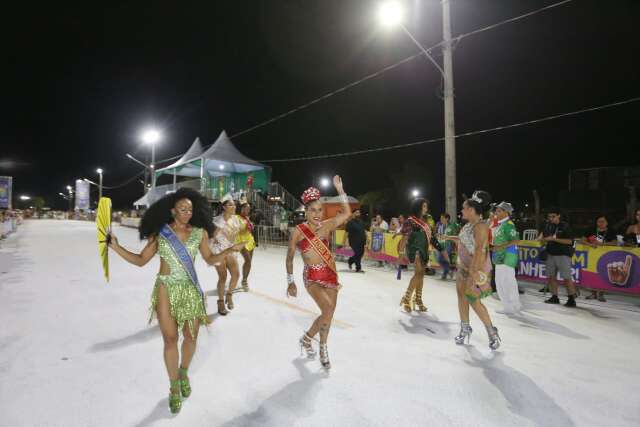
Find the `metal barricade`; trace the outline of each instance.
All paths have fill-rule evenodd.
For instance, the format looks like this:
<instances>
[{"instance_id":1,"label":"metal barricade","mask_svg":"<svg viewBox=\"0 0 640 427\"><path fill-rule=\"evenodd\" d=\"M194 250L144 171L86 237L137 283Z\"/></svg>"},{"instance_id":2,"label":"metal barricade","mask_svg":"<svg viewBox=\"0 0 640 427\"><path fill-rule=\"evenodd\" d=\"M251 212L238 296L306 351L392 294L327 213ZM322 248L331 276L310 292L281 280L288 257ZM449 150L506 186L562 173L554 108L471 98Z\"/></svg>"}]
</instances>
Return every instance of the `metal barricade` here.
<instances>
[{"instance_id":1,"label":"metal barricade","mask_svg":"<svg viewBox=\"0 0 640 427\"><path fill-rule=\"evenodd\" d=\"M291 229L290 228L284 229L274 226L256 225L254 229L254 237L258 246L264 249L270 246L287 247Z\"/></svg>"}]
</instances>

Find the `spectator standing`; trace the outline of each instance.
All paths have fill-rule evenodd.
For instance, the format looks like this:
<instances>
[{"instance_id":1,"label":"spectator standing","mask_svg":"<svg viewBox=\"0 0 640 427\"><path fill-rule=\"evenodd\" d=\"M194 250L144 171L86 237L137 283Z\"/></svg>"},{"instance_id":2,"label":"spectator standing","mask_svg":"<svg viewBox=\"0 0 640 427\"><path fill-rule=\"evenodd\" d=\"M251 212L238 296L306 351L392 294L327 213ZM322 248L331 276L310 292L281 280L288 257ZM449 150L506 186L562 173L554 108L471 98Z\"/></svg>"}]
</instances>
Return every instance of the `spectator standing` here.
<instances>
[{"instance_id":1,"label":"spectator standing","mask_svg":"<svg viewBox=\"0 0 640 427\"><path fill-rule=\"evenodd\" d=\"M569 307L576 307L576 288L572 279L571 268L571 260L574 253L573 242L573 232L567 222L562 220L562 215L558 209L550 209L548 216L549 220L539 238L546 246L547 257L546 262L546 273L548 277L548 283L552 296L544 302L552 304L559 304L557 275L559 274L566 284L568 295L568 299L564 306Z\"/></svg>"},{"instance_id":2,"label":"spectator standing","mask_svg":"<svg viewBox=\"0 0 640 427\"><path fill-rule=\"evenodd\" d=\"M355 209L351 218L347 224L346 229L349 245L354 252L354 255L348 259L349 270L350 268L351 270L354 263L356 267L356 272L363 272L361 265L361 261L364 253L364 249L366 241L366 235L365 226L361 218L361 213L360 209Z\"/></svg>"},{"instance_id":3,"label":"spectator standing","mask_svg":"<svg viewBox=\"0 0 640 427\"><path fill-rule=\"evenodd\" d=\"M380 214L377 214L374 219L371 226L371 251L375 253L384 250L384 233L388 231L389 227L388 223L384 220ZM383 261L378 261L378 266L383 268Z\"/></svg>"},{"instance_id":4,"label":"spectator standing","mask_svg":"<svg viewBox=\"0 0 640 427\"><path fill-rule=\"evenodd\" d=\"M401 214L398 216L399 228L401 230L403 226L406 219L405 215Z\"/></svg>"},{"instance_id":5,"label":"spectator standing","mask_svg":"<svg viewBox=\"0 0 640 427\"><path fill-rule=\"evenodd\" d=\"M386 232L389 230L389 226L387 222L384 220L380 214L377 214L372 224L371 231L374 232Z\"/></svg>"},{"instance_id":6,"label":"spectator standing","mask_svg":"<svg viewBox=\"0 0 640 427\"><path fill-rule=\"evenodd\" d=\"M513 206L509 203L504 201L495 206L495 217L497 222L492 229L492 261L494 265L495 279L497 292L504 307L505 314L515 314L519 312L521 308L515 270L518 264L518 254L516 242L520 239L514 224L510 217L513 212Z\"/></svg>"},{"instance_id":7,"label":"spectator standing","mask_svg":"<svg viewBox=\"0 0 640 427\"><path fill-rule=\"evenodd\" d=\"M459 231L458 223L452 222L448 213L443 213L440 217L440 221L436 227L438 239L444 251L438 253L438 261L443 269L441 279L445 281L450 273L452 280L453 278L452 264L455 269L454 255L455 243L451 240L444 239L445 236L457 236Z\"/></svg>"},{"instance_id":8,"label":"spectator standing","mask_svg":"<svg viewBox=\"0 0 640 427\"><path fill-rule=\"evenodd\" d=\"M400 227L399 223L398 218L394 217L392 217L390 221L389 232L395 234L397 234L399 231L400 233Z\"/></svg>"},{"instance_id":9,"label":"spectator standing","mask_svg":"<svg viewBox=\"0 0 640 427\"><path fill-rule=\"evenodd\" d=\"M586 233L584 238L580 242L593 248L597 248L604 245L610 245L617 246L617 236L614 230L609 227L608 220L605 215L599 215L595 221L594 227ZM587 300L596 299L602 302L606 302L605 294L604 291L600 291L592 290L591 294L586 297Z\"/></svg>"},{"instance_id":10,"label":"spectator standing","mask_svg":"<svg viewBox=\"0 0 640 427\"><path fill-rule=\"evenodd\" d=\"M632 246L640 247L640 208L636 208L634 212L634 221L627 229L625 235L625 241L627 245Z\"/></svg>"}]
</instances>

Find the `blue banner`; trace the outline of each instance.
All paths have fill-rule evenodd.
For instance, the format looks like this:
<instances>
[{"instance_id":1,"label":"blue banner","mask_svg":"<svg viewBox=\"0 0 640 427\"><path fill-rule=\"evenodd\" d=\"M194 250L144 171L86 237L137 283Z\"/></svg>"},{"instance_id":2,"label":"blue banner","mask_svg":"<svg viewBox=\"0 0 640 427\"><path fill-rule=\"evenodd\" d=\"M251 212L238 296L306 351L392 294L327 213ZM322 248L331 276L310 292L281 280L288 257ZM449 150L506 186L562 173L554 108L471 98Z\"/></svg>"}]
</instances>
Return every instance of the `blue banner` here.
<instances>
[{"instance_id":1,"label":"blue banner","mask_svg":"<svg viewBox=\"0 0 640 427\"><path fill-rule=\"evenodd\" d=\"M86 210L90 209L90 183L86 181L80 180L76 180L75 201L75 210Z\"/></svg>"},{"instance_id":2,"label":"blue banner","mask_svg":"<svg viewBox=\"0 0 640 427\"><path fill-rule=\"evenodd\" d=\"M12 209L12 177L8 176L0 176L0 208L5 209Z\"/></svg>"},{"instance_id":3,"label":"blue banner","mask_svg":"<svg viewBox=\"0 0 640 427\"><path fill-rule=\"evenodd\" d=\"M525 277L542 281L547 279L546 270L546 265L544 261L539 260L540 247L532 246L528 246L522 242L518 245L519 265L516 274L520 277ZM577 283L581 283L582 274L582 270L587 268L589 251L581 250L576 250L572 258L571 266L573 280Z\"/></svg>"}]
</instances>

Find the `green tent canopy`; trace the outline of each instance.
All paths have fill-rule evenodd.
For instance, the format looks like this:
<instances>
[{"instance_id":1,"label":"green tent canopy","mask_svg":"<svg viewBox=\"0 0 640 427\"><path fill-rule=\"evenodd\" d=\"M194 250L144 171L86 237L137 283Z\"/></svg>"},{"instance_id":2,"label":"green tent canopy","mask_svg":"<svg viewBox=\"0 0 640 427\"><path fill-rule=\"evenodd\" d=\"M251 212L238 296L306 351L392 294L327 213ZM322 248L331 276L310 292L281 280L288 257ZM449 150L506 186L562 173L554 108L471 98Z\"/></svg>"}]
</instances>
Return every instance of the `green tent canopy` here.
<instances>
[{"instance_id":1,"label":"green tent canopy","mask_svg":"<svg viewBox=\"0 0 640 427\"><path fill-rule=\"evenodd\" d=\"M246 191L249 181L253 180L252 189L266 191L271 177L271 168L245 156L232 143L223 130L213 145L203 152L202 147L198 138L194 142L190 148L179 160L172 164L156 171L156 179L162 175L166 174L174 176L174 191L176 186L176 180L178 176L196 178L200 178L201 182L200 190L208 197L215 200L221 198L228 193Z\"/></svg>"}]
</instances>

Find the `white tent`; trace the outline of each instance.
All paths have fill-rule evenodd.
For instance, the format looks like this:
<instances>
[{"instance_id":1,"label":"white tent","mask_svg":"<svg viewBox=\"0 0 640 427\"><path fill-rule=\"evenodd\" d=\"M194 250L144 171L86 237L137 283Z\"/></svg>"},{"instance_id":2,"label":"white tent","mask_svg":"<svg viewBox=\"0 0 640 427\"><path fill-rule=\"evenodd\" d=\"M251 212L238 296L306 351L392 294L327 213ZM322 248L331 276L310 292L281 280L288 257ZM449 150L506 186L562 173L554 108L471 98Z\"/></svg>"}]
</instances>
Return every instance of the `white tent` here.
<instances>
[{"instance_id":1,"label":"white tent","mask_svg":"<svg viewBox=\"0 0 640 427\"><path fill-rule=\"evenodd\" d=\"M249 158L243 154L232 144L225 131L222 132L212 146L203 153L198 138L186 154L179 160L171 165L156 171L156 176L167 174L192 177L217 176L225 176L231 173L243 173L265 169L269 169L269 167ZM196 142L201 152L197 153Z\"/></svg>"}]
</instances>

